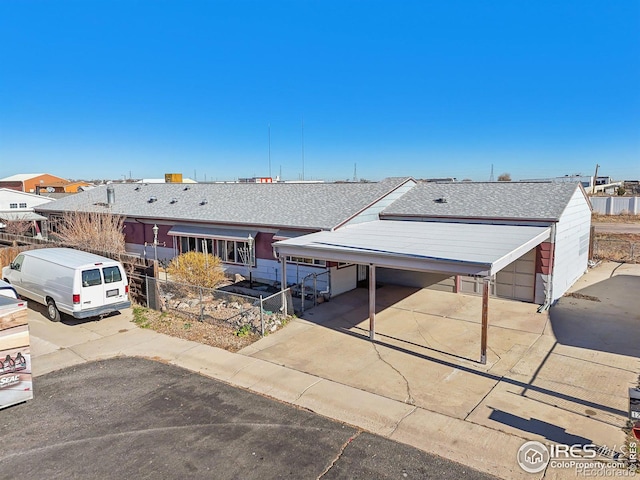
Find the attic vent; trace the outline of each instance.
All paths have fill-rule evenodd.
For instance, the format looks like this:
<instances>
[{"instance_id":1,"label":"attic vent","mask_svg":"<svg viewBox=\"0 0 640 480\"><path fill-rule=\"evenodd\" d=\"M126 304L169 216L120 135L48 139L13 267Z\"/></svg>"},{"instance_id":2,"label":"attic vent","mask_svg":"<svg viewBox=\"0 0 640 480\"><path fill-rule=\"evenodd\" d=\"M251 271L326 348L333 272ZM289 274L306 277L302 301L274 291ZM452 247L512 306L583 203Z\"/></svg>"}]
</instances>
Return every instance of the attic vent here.
<instances>
[{"instance_id":1,"label":"attic vent","mask_svg":"<svg viewBox=\"0 0 640 480\"><path fill-rule=\"evenodd\" d=\"M442 203L447 203L447 199L443 197L440 198L436 199L433 201L436 203L444 204Z\"/></svg>"},{"instance_id":2,"label":"attic vent","mask_svg":"<svg viewBox=\"0 0 640 480\"><path fill-rule=\"evenodd\" d=\"M191 188L188 186L186 186L182 189L185 191L189 190Z\"/></svg>"},{"instance_id":3,"label":"attic vent","mask_svg":"<svg viewBox=\"0 0 640 480\"><path fill-rule=\"evenodd\" d=\"M153 196L151 196L148 201L148 203L153 203L157 201L157 197Z\"/></svg>"},{"instance_id":4,"label":"attic vent","mask_svg":"<svg viewBox=\"0 0 640 480\"><path fill-rule=\"evenodd\" d=\"M172 198L170 202L172 204L174 204L178 202L178 200L176 198Z\"/></svg>"},{"instance_id":5,"label":"attic vent","mask_svg":"<svg viewBox=\"0 0 640 480\"><path fill-rule=\"evenodd\" d=\"M206 205L208 202L208 200L206 199L202 199L200 203L200 205Z\"/></svg>"}]
</instances>

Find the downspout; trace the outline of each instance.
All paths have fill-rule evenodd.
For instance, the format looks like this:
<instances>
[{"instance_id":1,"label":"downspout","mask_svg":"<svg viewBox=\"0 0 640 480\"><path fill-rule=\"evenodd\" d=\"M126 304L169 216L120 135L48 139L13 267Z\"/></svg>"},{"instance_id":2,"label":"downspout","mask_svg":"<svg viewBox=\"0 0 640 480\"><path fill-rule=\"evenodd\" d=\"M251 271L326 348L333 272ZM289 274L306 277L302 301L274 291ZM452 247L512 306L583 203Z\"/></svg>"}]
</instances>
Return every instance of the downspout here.
<instances>
[{"instance_id":1,"label":"downspout","mask_svg":"<svg viewBox=\"0 0 640 480\"><path fill-rule=\"evenodd\" d=\"M538 314L548 310L551 306L553 302L553 281L555 266L555 254L556 232L556 223L551 224L551 234L550 236L552 241L551 256L552 261L551 266L551 270L549 276L548 284L549 286L546 293L545 300L544 304L540 306L537 310Z\"/></svg>"}]
</instances>

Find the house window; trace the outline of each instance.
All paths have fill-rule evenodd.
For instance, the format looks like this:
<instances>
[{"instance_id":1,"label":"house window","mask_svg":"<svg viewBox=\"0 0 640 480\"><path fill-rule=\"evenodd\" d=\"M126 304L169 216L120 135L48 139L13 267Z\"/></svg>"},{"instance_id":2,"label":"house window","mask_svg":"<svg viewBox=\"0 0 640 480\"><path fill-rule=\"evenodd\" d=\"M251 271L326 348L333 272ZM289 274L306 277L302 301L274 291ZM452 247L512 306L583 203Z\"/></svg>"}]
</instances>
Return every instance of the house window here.
<instances>
[{"instance_id":1,"label":"house window","mask_svg":"<svg viewBox=\"0 0 640 480\"><path fill-rule=\"evenodd\" d=\"M249 251L247 242L217 239L207 239L195 237L179 237L180 253L185 253L190 251L205 252L219 257L223 263L239 264L243 265L250 264L255 267L255 254L248 258L249 253L255 253Z\"/></svg>"},{"instance_id":2,"label":"house window","mask_svg":"<svg viewBox=\"0 0 640 480\"><path fill-rule=\"evenodd\" d=\"M310 258L286 256L287 262L315 266L326 266L326 261Z\"/></svg>"},{"instance_id":3,"label":"house window","mask_svg":"<svg viewBox=\"0 0 640 480\"><path fill-rule=\"evenodd\" d=\"M16 203L10 203L9 207L12 209L16 209L18 208L18 204Z\"/></svg>"},{"instance_id":4,"label":"house window","mask_svg":"<svg viewBox=\"0 0 640 480\"><path fill-rule=\"evenodd\" d=\"M25 203L20 203L19 206L21 208L27 208L27 204Z\"/></svg>"}]
</instances>

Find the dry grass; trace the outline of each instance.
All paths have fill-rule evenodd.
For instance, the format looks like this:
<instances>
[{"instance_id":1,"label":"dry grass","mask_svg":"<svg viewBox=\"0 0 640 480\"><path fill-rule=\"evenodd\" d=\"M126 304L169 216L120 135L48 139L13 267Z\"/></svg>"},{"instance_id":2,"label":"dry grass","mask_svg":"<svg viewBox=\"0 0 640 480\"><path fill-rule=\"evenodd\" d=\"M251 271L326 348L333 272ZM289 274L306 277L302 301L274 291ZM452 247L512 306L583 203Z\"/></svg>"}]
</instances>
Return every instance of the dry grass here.
<instances>
[{"instance_id":1,"label":"dry grass","mask_svg":"<svg viewBox=\"0 0 640 480\"><path fill-rule=\"evenodd\" d=\"M134 306L134 322L141 328L148 328L164 334L216 347L235 352L253 343L259 339L259 335L243 330L236 330L230 325L220 322L211 323L183 318L176 314L169 312L160 312L138 306Z\"/></svg>"},{"instance_id":2,"label":"dry grass","mask_svg":"<svg viewBox=\"0 0 640 480\"><path fill-rule=\"evenodd\" d=\"M640 223L640 215L623 214L617 215L607 215L596 213L592 213L592 223L629 223L633 224Z\"/></svg>"},{"instance_id":3,"label":"dry grass","mask_svg":"<svg viewBox=\"0 0 640 480\"><path fill-rule=\"evenodd\" d=\"M594 256L596 259L631 263L636 263L640 262L640 234L625 234L603 233L596 233L594 251Z\"/></svg>"}]
</instances>

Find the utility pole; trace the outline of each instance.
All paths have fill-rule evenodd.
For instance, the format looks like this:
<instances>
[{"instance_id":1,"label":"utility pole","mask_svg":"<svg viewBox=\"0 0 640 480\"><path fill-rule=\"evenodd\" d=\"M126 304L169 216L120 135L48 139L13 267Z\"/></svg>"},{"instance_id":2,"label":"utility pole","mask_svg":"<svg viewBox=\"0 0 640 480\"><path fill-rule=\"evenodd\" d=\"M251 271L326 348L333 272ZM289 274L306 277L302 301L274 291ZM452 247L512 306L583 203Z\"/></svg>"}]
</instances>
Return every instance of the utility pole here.
<instances>
[{"instance_id":1,"label":"utility pole","mask_svg":"<svg viewBox=\"0 0 640 480\"><path fill-rule=\"evenodd\" d=\"M495 165L491 164L491 172L489 181L492 182L494 182L494 166Z\"/></svg>"},{"instance_id":2,"label":"utility pole","mask_svg":"<svg viewBox=\"0 0 640 480\"><path fill-rule=\"evenodd\" d=\"M595 194L596 192L596 186L599 164L596 164L596 167L594 176L592 184L592 194Z\"/></svg>"},{"instance_id":3,"label":"utility pole","mask_svg":"<svg viewBox=\"0 0 640 480\"><path fill-rule=\"evenodd\" d=\"M268 152L269 172L269 177L273 176L272 175L271 168L271 143L270 128L270 124L268 124Z\"/></svg>"},{"instance_id":4,"label":"utility pole","mask_svg":"<svg viewBox=\"0 0 640 480\"><path fill-rule=\"evenodd\" d=\"M304 182L304 121L302 118L301 127L301 133L302 151L302 179Z\"/></svg>"}]
</instances>

